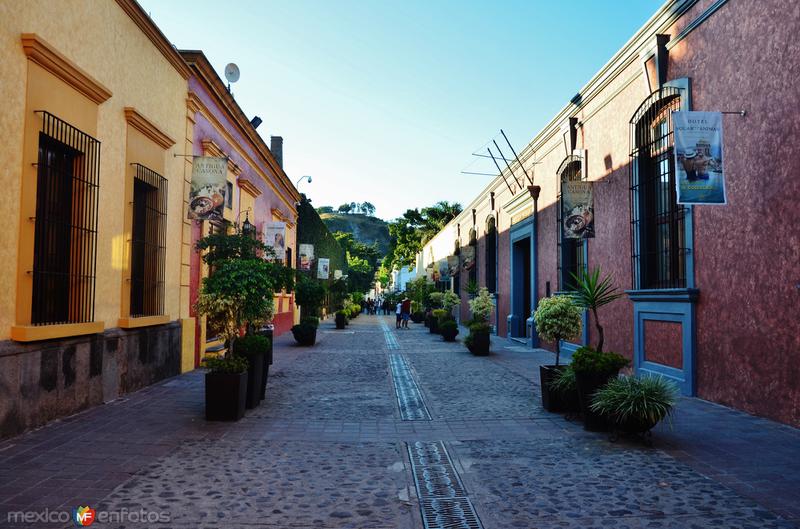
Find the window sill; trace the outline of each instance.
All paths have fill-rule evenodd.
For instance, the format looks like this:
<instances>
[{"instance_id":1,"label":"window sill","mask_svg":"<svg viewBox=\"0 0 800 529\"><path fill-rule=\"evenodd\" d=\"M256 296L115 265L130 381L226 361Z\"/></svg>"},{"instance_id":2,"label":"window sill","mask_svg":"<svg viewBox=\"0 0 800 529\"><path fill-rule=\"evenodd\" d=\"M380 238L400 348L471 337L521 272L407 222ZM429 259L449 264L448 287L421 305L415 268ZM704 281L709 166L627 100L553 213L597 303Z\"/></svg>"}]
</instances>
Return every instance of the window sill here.
<instances>
[{"instance_id":1,"label":"window sill","mask_svg":"<svg viewBox=\"0 0 800 529\"><path fill-rule=\"evenodd\" d=\"M676 288L674 289L631 290L625 291L631 301L638 302L652 301L663 302L695 302L699 294L699 290L694 288Z\"/></svg>"},{"instance_id":2,"label":"window sill","mask_svg":"<svg viewBox=\"0 0 800 529\"><path fill-rule=\"evenodd\" d=\"M158 315L156 316L130 317L120 318L117 325L121 328L137 328L165 324L170 322L170 315Z\"/></svg>"},{"instance_id":3,"label":"window sill","mask_svg":"<svg viewBox=\"0 0 800 529\"><path fill-rule=\"evenodd\" d=\"M11 331L11 339L15 341L24 342L28 342L61 338L91 334L102 333L104 329L104 322L88 322L86 323L43 325L20 325L12 326Z\"/></svg>"}]
</instances>

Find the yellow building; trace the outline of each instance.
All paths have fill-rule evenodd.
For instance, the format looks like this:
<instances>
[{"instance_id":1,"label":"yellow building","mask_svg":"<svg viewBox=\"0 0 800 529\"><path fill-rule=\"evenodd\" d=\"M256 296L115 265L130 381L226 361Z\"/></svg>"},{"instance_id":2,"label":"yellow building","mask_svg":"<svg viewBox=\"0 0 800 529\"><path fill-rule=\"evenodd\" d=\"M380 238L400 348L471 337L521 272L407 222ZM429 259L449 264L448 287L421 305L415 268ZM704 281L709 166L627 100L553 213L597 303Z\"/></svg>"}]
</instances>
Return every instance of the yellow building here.
<instances>
[{"instance_id":1,"label":"yellow building","mask_svg":"<svg viewBox=\"0 0 800 529\"><path fill-rule=\"evenodd\" d=\"M191 69L134 0L26 0L0 0L0 98L5 106L0 114L1 206L6 216L0 235L0 438L104 401L193 367L194 322L189 316L190 227L185 209L190 168L184 156L191 153L192 124L187 115L187 82Z\"/></svg>"}]
</instances>

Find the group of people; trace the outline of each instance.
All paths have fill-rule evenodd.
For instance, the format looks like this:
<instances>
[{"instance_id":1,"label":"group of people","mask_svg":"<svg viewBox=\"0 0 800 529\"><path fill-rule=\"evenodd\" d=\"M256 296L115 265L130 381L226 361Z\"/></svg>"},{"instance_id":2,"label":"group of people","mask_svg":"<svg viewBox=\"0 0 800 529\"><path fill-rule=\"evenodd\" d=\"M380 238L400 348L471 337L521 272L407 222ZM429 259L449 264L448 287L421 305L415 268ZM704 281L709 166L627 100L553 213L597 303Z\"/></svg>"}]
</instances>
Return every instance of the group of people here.
<instances>
[{"instance_id":1,"label":"group of people","mask_svg":"<svg viewBox=\"0 0 800 529\"><path fill-rule=\"evenodd\" d=\"M408 329L408 323L410 318L411 306L411 302L406 296L402 300L397 303L395 308L396 318L396 328L399 329L403 328Z\"/></svg>"},{"instance_id":2,"label":"group of people","mask_svg":"<svg viewBox=\"0 0 800 529\"><path fill-rule=\"evenodd\" d=\"M411 309L411 300L405 297L402 300L398 301L394 307L391 301L387 299L366 299L361 302L362 311L369 315L376 315L380 309L383 311L383 315L388 315L393 307L396 315L396 328L399 329L403 328L408 329L408 323L410 319Z\"/></svg>"}]
</instances>

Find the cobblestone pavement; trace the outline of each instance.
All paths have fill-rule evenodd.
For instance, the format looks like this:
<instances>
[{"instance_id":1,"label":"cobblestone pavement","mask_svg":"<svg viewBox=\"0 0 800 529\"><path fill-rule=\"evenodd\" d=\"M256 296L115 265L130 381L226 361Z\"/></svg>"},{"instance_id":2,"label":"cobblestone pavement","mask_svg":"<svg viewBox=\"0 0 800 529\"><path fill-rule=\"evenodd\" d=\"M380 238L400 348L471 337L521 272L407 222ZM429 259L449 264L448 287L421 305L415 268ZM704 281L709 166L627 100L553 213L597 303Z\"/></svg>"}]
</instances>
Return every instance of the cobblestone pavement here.
<instances>
[{"instance_id":1,"label":"cobblestone pavement","mask_svg":"<svg viewBox=\"0 0 800 529\"><path fill-rule=\"evenodd\" d=\"M277 338L265 403L237 423L207 423L203 418L203 373L186 374L0 444L0 527L74 527L73 523L10 523L7 512L59 513L87 504L108 515L127 516L127 521L92 526L136 528L418 528L438 518L454 527L559 529L564 528L791 528L800 523L800 431L695 399L681 400L671 428L659 426L652 449L627 442L610 443L604 435L584 432L580 425L543 411L539 405L538 364L551 361L551 353L496 339L490 357L472 357L461 344L447 344L420 325L395 331L392 318L360 316L344 331L336 331L330 321L322 323L315 348L296 347L290 335ZM402 354L432 420L401 420L388 355ZM142 513L161 518L153 523L138 521Z\"/></svg>"}]
</instances>

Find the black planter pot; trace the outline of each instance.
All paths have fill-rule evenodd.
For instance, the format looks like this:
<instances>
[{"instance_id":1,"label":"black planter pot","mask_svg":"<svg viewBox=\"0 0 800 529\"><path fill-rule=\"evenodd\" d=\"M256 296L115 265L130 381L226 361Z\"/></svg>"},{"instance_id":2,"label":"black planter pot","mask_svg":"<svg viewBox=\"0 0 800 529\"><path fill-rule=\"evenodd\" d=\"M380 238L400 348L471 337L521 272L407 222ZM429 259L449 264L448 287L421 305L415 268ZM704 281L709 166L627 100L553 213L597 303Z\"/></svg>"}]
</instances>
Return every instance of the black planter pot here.
<instances>
[{"instance_id":1,"label":"black planter pot","mask_svg":"<svg viewBox=\"0 0 800 529\"><path fill-rule=\"evenodd\" d=\"M455 329L448 329L440 331L440 335L441 334L445 342L454 342L457 335L459 331L456 327Z\"/></svg>"},{"instance_id":2,"label":"black planter pot","mask_svg":"<svg viewBox=\"0 0 800 529\"><path fill-rule=\"evenodd\" d=\"M469 349L473 355L480 356L485 356L489 354L490 346L490 336L488 332L478 332L476 333L472 333L471 344Z\"/></svg>"},{"instance_id":3,"label":"black planter pot","mask_svg":"<svg viewBox=\"0 0 800 529\"><path fill-rule=\"evenodd\" d=\"M567 366L561 365L557 366L553 365L544 365L540 367L540 380L542 399L542 405L548 412L576 412L580 411L580 406L577 391L574 391L565 393L551 389L551 384L559 373Z\"/></svg>"},{"instance_id":4,"label":"black planter pot","mask_svg":"<svg viewBox=\"0 0 800 529\"><path fill-rule=\"evenodd\" d=\"M430 322L429 331L430 333L434 334L438 334L438 321L436 318L432 318Z\"/></svg>"},{"instance_id":5,"label":"black planter pot","mask_svg":"<svg viewBox=\"0 0 800 529\"><path fill-rule=\"evenodd\" d=\"M346 316L337 314L335 318L335 323L336 329L344 329L346 325Z\"/></svg>"},{"instance_id":6,"label":"black planter pot","mask_svg":"<svg viewBox=\"0 0 800 529\"><path fill-rule=\"evenodd\" d=\"M262 353L258 354L253 354L248 357L247 385L246 408L251 409L255 408L259 403L261 399L261 389L263 381L265 377L264 371L265 355Z\"/></svg>"},{"instance_id":7,"label":"black planter pot","mask_svg":"<svg viewBox=\"0 0 800 529\"><path fill-rule=\"evenodd\" d=\"M244 417L247 395L247 372L239 374L217 374L208 372L205 377L205 394L206 420L213 421L236 421Z\"/></svg>"},{"instance_id":8,"label":"black planter pot","mask_svg":"<svg viewBox=\"0 0 800 529\"><path fill-rule=\"evenodd\" d=\"M605 416L590 410L591 400L595 392L609 382L612 378L616 377L618 372L610 373L584 373L576 372L576 382L580 405L580 409L584 419L584 429L590 431L608 431L611 427L611 425Z\"/></svg>"},{"instance_id":9,"label":"black planter pot","mask_svg":"<svg viewBox=\"0 0 800 529\"><path fill-rule=\"evenodd\" d=\"M430 328L431 322L431 316L426 316L424 320L424 326Z\"/></svg>"},{"instance_id":10,"label":"black planter pot","mask_svg":"<svg viewBox=\"0 0 800 529\"><path fill-rule=\"evenodd\" d=\"M317 328L313 326L296 325L292 329L293 336L299 345L304 346L311 346L315 345Z\"/></svg>"}]
</instances>

